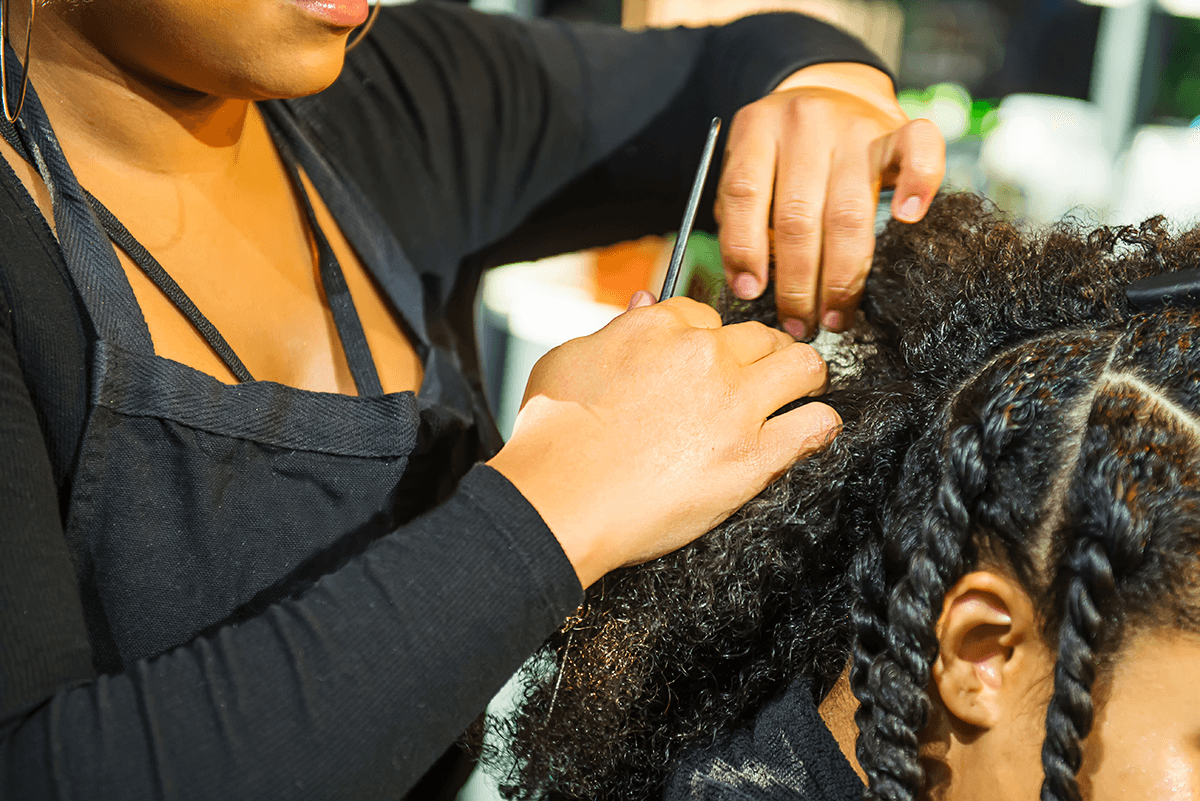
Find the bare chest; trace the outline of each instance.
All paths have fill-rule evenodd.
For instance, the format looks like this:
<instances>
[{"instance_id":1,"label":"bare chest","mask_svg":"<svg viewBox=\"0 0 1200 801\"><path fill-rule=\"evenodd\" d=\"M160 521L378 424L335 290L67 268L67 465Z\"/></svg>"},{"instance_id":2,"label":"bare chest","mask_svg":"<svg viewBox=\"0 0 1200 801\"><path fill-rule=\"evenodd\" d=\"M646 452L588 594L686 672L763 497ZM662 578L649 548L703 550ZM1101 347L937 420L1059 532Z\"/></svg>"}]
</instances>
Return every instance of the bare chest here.
<instances>
[{"instance_id":1,"label":"bare chest","mask_svg":"<svg viewBox=\"0 0 1200 801\"><path fill-rule=\"evenodd\" d=\"M315 391L355 394L355 386L320 282L315 242L286 173L272 160L266 160L266 167L242 176L235 182L216 180L178 181L174 176L131 182L97 166L75 165L77 176L128 228L222 335L255 378ZM419 389L423 367L391 306L309 182L303 179L318 222L341 266L385 392ZM227 383L237 382L235 376L181 312L122 250L116 251L149 329L157 355L182 363ZM4 152L49 220L49 199L36 174L13 153Z\"/></svg>"}]
</instances>

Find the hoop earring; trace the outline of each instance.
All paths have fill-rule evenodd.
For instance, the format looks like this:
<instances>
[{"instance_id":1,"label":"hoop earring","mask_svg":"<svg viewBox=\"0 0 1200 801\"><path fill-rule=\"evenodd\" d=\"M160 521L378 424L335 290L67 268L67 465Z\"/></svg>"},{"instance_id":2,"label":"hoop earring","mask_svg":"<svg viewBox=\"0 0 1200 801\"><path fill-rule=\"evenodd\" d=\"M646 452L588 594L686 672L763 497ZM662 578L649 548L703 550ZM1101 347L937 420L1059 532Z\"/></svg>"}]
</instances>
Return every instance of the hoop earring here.
<instances>
[{"instance_id":1,"label":"hoop earring","mask_svg":"<svg viewBox=\"0 0 1200 801\"><path fill-rule=\"evenodd\" d=\"M36 5L36 0L30 0L30 9L27 27L25 51L23 63L20 95L15 113L10 113L7 59L8 35L8 19L10 7L9 0L0 0L0 48L4 51L0 56L0 93L2 97L3 113L10 124L15 124L21 113L25 101L29 78L29 56Z\"/></svg>"},{"instance_id":2,"label":"hoop earring","mask_svg":"<svg viewBox=\"0 0 1200 801\"><path fill-rule=\"evenodd\" d=\"M382 3L376 0L369 17L346 46L346 52L349 52L358 46L366 36L374 24L380 11Z\"/></svg>"}]
</instances>

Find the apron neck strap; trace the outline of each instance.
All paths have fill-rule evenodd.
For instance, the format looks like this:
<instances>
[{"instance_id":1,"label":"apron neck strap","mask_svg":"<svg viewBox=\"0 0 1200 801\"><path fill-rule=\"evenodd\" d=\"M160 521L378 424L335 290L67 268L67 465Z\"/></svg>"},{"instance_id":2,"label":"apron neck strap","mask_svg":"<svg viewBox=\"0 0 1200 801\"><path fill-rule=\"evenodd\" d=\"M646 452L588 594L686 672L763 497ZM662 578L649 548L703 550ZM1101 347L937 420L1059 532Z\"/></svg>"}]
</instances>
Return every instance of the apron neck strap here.
<instances>
[{"instance_id":1,"label":"apron neck strap","mask_svg":"<svg viewBox=\"0 0 1200 801\"><path fill-rule=\"evenodd\" d=\"M319 97L292 101L264 101L259 107L278 147L290 150L318 191L324 203L399 315L409 337L423 359L431 347L425 315L425 294L420 275L391 229L374 206L366 200L366 194L347 175L347 171L338 169L313 145L297 117L310 104L321 102Z\"/></svg>"},{"instance_id":2,"label":"apron neck strap","mask_svg":"<svg viewBox=\"0 0 1200 801\"><path fill-rule=\"evenodd\" d=\"M277 141L276 145L287 169L296 195L303 208L311 234L316 244L319 276L350 371L359 396L378 396L384 393L368 343L341 267L320 225L298 169L295 157L289 145L283 141Z\"/></svg>"},{"instance_id":3,"label":"apron neck strap","mask_svg":"<svg viewBox=\"0 0 1200 801\"><path fill-rule=\"evenodd\" d=\"M15 127L0 119L6 140L20 142L18 149L38 171L51 196L56 235L68 270L85 305L97 336L132 350L153 352L151 337L128 280L85 192L79 184L65 157L46 115L33 83L28 86L24 109ZM22 68L11 46L5 43L4 54L8 70L19 76Z\"/></svg>"},{"instance_id":4,"label":"apron neck strap","mask_svg":"<svg viewBox=\"0 0 1200 801\"><path fill-rule=\"evenodd\" d=\"M113 243L122 248L200 333L239 381L252 381L253 377L223 337L156 260L105 206L79 184L65 157L34 87L30 85L24 110L15 127L0 118L0 133L38 172L51 195L56 233L69 272L82 298L98 338L134 351L153 354L153 342L124 270L113 251ZM396 309L420 353L428 351L429 343L424 316L423 292L419 277L389 229L360 195L351 192L328 163L310 144L284 104L265 104L264 112L317 246L319 274L358 393L362 396L383 395L378 374L343 272L319 224L297 167L303 168ZM6 44L4 54L10 70L19 75L21 67L12 48Z\"/></svg>"}]
</instances>

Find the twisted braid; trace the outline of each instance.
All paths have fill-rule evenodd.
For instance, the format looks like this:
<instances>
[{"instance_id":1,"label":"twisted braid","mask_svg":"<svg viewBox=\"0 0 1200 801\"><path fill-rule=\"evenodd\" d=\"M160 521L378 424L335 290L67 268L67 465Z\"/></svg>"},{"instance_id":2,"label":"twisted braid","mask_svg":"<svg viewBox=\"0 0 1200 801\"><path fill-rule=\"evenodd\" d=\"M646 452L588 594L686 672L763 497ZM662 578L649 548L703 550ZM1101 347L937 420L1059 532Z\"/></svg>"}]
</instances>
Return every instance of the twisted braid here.
<instances>
[{"instance_id":1,"label":"twisted braid","mask_svg":"<svg viewBox=\"0 0 1200 801\"><path fill-rule=\"evenodd\" d=\"M1137 527L1129 505L1122 461L1114 451L1107 427L1091 427L1085 435L1076 482L1069 500L1072 539L1067 543L1059 568L1060 621L1053 693L1046 712L1046 733L1041 755L1045 775L1040 794L1042 801L1076 801L1081 797L1076 777L1082 761L1081 741L1092 731L1094 712L1092 689L1095 680L1097 655L1106 641L1118 639L1123 621L1122 594L1117 590L1121 577L1135 571L1142 562L1149 535Z\"/></svg>"},{"instance_id":2,"label":"twisted braid","mask_svg":"<svg viewBox=\"0 0 1200 801\"><path fill-rule=\"evenodd\" d=\"M876 699L881 686L879 672L872 669L878 655L886 650L887 637L886 624L887 592L882 543L877 537L866 542L851 563L850 582L857 590L851 609L851 620L856 636L851 652L850 682L859 703L855 713L855 721L860 733L855 746L860 764L874 764L879 747L875 713Z\"/></svg>"},{"instance_id":3,"label":"twisted braid","mask_svg":"<svg viewBox=\"0 0 1200 801\"><path fill-rule=\"evenodd\" d=\"M918 735L929 721L930 703L926 690L938 648L934 625L946 591L976 557L972 539L972 508L987 486L990 460L1001 452L1020 426L1013 413L1020 406L1021 385L1012 385L987 400L976 414L970 405L977 392L962 392L961 423L946 426L950 431L936 453L928 453L907 466L905 484L919 482L935 462L943 464L932 502L920 519L916 543L899 563L910 565L888 598L884 615L880 615L878 580L864 567L855 571L860 600L854 617L858 635L850 680L860 701L858 757L870 783L868 797L900 801L915 798L925 778L918 757ZM872 554L864 554L864 563L885 561Z\"/></svg>"},{"instance_id":4,"label":"twisted braid","mask_svg":"<svg viewBox=\"0 0 1200 801\"><path fill-rule=\"evenodd\" d=\"M852 609L852 621L856 634L851 657L850 682L859 704L854 716L859 732L855 749L860 765L871 766L869 776L874 798L902 798L903 785L891 786L890 777L897 772L889 759L889 747L896 739L896 721L885 717L886 706L881 700L897 672L896 666L882 657L886 654L888 633L886 628L887 593L882 543L877 540L866 543L851 565L851 581L858 591ZM875 769L875 765L888 766L891 770Z\"/></svg>"},{"instance_id":5,"label":"twisted braid","mask_svg":"<svg viewBox=\"0 0 1200 801\"><path fill-rule=\"evenodd\" d=\"M1092 686L1095 676L1095 646L1103 621L1096 600L1111 591L1113 586L1111 563L1100 542L1093 538L1081 538L1073 543L1065 558L1065 568L1070 575L1065 597L1063 622L1059 631L1058 654L1054 672L1054 689L1046 714L1046 735L1042 749L1042 760L1045 776L1041 790L1041 801L1077 801L1080 797L1076 776L1082 761L1080 742L1091 729L1093 718Z\"/></svg>"}]
</instances>

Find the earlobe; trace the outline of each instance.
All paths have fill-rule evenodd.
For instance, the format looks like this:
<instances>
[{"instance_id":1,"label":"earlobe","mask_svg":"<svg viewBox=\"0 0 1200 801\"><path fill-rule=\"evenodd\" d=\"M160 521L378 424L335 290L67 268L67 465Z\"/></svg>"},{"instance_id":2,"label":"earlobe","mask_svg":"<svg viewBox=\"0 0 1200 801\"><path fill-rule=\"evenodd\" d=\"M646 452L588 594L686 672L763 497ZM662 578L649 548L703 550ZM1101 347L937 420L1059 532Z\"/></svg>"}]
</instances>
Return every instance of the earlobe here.
<instances>
[{"instance_id":1,"label":"earlobe","mask_svg":"<svg viewBox=\"0 0 1200 801\"><path fill-rule=\"evenodd\" d=\"M989 571L976 571L965 576L946 594L937 627L939 655L932 668L933 680L947 712L961 723L977 729L990 729L1003 719L1009 705L1016 702L1020 693L1015 692L1023 677L1019 672L1028 661L1025 652L1036 640L1036 621L1032 601L1016 581Z\"/></svg>"}]
</instances>

